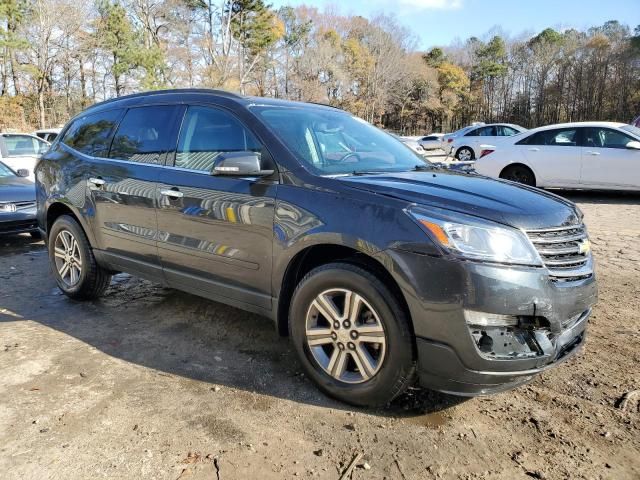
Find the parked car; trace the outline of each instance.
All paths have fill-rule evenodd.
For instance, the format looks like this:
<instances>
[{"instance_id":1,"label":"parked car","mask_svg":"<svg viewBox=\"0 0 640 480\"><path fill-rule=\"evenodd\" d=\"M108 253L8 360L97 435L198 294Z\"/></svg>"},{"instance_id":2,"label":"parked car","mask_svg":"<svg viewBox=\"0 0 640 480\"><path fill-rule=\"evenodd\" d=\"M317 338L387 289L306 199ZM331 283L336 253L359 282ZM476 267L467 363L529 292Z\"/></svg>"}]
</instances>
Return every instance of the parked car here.
<instances>
[{"instance_id":1,"label":"parked car","mask_svg":"<svg viewBox=\"0 0 640 480\"><path fill-rule=\"evenodd\" d=\"M439 133L433 133L423 137L419 137L418 142L423 148L425 150L434 150L442 148L442 139L445 134Z\"/></svg>"},{"instance_id":2,"label":"parked car","mask_svg":"<svg viewBox=\"0 0 640 480\"><path fill-rule=\"evenodd\" d=\"M24 170L14 171L2 162L0 162L0 235L24 233L30 233L35 237L39 237L39 232L36 220L36 205L35 184L23 177L28 176L28 171Z\"/></svg>"},{"instance_id":3,"label":"parked car","mask_svg":"<svg viewBox=\"0 0 640 480\"><path fill-rule=\"evenodd\" d=\"M325 106L243 96L212 90L169 90L123 97L93 106L70 121L36 168L39 226L46 237L53 276L62 292L74 299L96 298L105 290L114 271L123 271L272 318L280 333L289 335L307 376L326 394L355 405L385 405L417 380L425 387L462 395L488 394L514 387L574 355L583 344L588 320L597 292L587 233L576 205L553 194L484 177L434 170L392 137L344 111Z\"/></svg>"},{"instance_id":4,"label":"parked car","mask_svg":"<svg viewBox=\"0 0 640 480\"><path fill-rule=\"evenodd\" d=\"M0 159L7 165L14 170L29 170L28 178L33 182L35 178L33 173L36 165L40 157L49 147L49 143L41 139L34 135L19 133L0 133Z\"/></svg>"},{"instance_id":5,"label":"parked car","mask_svg":"<svg viewBox=\"0 0 640 480\"><path fill-rule=\"evenodd\" d=\"M469 125L451 133L444 134L441 140L441 146L444 151L449 155L451 152L451 145L455 138L465 133L474 127L486 124L483 122L474 122Z\"/></svg>"},{"instance_id":6,"label":"parked car","mask_svg":"<svg viewBox=\"0 0 640 480\"><path fill-rule=\"evenodd\" d=\"M451 151L457 160L464 161L471 161L480 157L482 152L481 145L489 143L496 143L500 139L496 137L509 137L527 130L515 124L489 124L470 128L454 138L451 144Z\"/></svg>"},{"instance_id":7,"label":"parked car","mask_svg":"<svg viewBox=\"0 0 640 480\"><path fill-rule=\"evenodd\" d=\"M60 132L62 128L50 128L48 129L44 129L36 130L33 134L46 141L49 143L52 143Z\"/></svg>"},{"instance_id":8,"label":"parked car","mask_svg":"<svg viewBox=\"0 0 640 480\"><path fill-rule=\"evenodd\" d=\"M496 146L494 151L485 155L474 164L476 172L490 177L501 178L539 187L632 190L640 190L640 129L627 124L603 122L581 122L544 126L508 139Z\"/></svg>"},{"instance_id":9,"label":"parked car","mask_svg":"<svg viewBox=\"0 0 640 480\"><path fill-rule=\"evenodd\" d=\"M413 138L400 136L390 132L386 132L390 135L408 147L416 153L423 156L425 152L422 146Z\"/></svg>"}]
</instances>

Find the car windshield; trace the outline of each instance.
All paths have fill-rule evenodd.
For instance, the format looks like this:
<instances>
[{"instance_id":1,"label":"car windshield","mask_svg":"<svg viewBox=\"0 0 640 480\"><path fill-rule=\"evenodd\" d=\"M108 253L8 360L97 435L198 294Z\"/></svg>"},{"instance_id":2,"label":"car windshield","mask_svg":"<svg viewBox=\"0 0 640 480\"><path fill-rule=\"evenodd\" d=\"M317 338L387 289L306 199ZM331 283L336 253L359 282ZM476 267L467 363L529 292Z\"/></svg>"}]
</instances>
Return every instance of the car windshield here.
<instances>
[{"instance_id":1,"label":"car windshield","mask_svg":"<svg viewBox=\"0 0 640 480\"><path fill-rule=\"evenodd\" d=\"M16 174L8 167L2 163L0 163L0 178L12 177Z\"/></svg>"},{"instance_id":2,"label":"car windshield","mask_svg":"<svg viewBox=\"0 0 640 480\"><path fill-rule=\"evenodd\" d=\"M622 126L621 129L631 133L637 137L639 137L640 139L640 128L637 127L632 125L624 125L626 126Z\"/></svg>"},{"instance_id":3,"label":"car windshield","mask_svg":"<svg viewBox=\"0 0 640 480\"><path fill-rule=\"evenodd\" d=\"M345 112L308 107L255 106L253 110L299 159L321 175L330 175L406 171L418 168L428 168L427 163L399 140L364 121Z\"/></svg>"}]
</instances>

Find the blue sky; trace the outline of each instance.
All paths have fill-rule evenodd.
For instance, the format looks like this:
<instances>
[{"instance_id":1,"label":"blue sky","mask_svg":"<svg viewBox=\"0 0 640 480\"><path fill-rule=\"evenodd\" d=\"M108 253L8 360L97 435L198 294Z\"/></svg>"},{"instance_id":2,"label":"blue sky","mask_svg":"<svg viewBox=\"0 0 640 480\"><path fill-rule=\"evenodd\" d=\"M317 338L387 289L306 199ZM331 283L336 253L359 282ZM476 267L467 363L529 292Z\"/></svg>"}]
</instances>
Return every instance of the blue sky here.
<instances>
[{"instance_id":1,"label":"blue sky","mask_svg":"<svg viewBox=\"0 0 640 480\"><path fill-rule=\"evenodd\" d=\"M640 0L341 0L267 0L276 8L282 5L297 5L304 4L322 9L327 5L332 5L345 14L356 14L369 17L381 12L394 14L400 23L411 29L419 38L419 48L424 49L437 45L447 45L458 38L463 40L471 36L482 37L495 27L499 27L504 34L516 36L524 32L536 33L547 27L584 29L614 19L627 24L633 29L640 24Z\"/></svg>"}]
</instances>

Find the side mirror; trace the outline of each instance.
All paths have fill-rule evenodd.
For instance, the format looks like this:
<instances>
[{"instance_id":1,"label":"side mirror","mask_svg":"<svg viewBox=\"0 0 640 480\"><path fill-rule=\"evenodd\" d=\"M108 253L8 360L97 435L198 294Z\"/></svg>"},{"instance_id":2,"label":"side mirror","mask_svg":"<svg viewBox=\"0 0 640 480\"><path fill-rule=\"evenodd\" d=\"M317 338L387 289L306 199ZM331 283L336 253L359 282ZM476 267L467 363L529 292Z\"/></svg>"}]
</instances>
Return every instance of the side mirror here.
<instances>
[{"instance_id":1,"label":"side mirror","mask_svg":"<svg viewBox=\"0 0 640 480\"><path fill-rule=\"evenodd\" d=\"M640 141L630 141L624 146L628 149L640 150Z\"/></svg>"},{"instance_id":2,"label":"side mirror","mask_svg":"<svg viewBox=\"0 0 640 480\"><path fill-rule=\"evenodd\" d=\"M28 177L30 173L31 172L27 169L18 169L17 172L16 172L19 177Z\"/></svg>"},{"instance_id":3,"label":"side mirror","mask_svg":"<svg viewBox=\"0 0 640 480\"><path fill-rule=\"evenodd\" d=\"M264 176L272 174L274 170L261 170L261 156L257 153L249 151L240 151L238 152L227 152L219 154L214 163L212 171L212 175L241 176Z\"/></svg>"}]
</instances>

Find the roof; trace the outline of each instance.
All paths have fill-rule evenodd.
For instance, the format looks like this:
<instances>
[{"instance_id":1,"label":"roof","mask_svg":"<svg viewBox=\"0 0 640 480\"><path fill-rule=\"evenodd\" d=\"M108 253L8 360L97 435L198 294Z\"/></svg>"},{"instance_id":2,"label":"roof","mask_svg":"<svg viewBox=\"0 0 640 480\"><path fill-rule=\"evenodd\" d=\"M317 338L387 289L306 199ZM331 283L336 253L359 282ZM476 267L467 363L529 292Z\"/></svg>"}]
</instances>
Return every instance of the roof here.
<instances>
[{"instance_id":1,"label":"roof","mask_svg":"<svg viewBox=\"0 0 640 480\"><path fill-rule=\"evenodd\" d=\"M147 91L113 98L102 102L97 103L87 108L85 112L96 109L101 109L115 103L128 103L137 99L146 98L156 98L165 96L186 95L197 95L219 97L225 98L246 106L255 106L259 105L272 106L313 106L319 108L337 111L340 110L330 106L314 103L301 102L281 99L252 96L245 96L229 91L217 89L195 88L180 88L178 89L171 89Z\"/></svg>"},{"instance_id":2,"label":"roof","mask_svg":"<svg viewBox=\"0 0 640 480\"><path fill-rule=\"evenodd\" d=\"M583 122L578 122L564 123L554 124L538 127L531 130L540 131L551 129L564 128L589 127L604 127L617 128L627 125L624 123L617 122L595 121L587 121Z\"/></svg>"}]
</instances>

